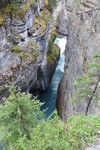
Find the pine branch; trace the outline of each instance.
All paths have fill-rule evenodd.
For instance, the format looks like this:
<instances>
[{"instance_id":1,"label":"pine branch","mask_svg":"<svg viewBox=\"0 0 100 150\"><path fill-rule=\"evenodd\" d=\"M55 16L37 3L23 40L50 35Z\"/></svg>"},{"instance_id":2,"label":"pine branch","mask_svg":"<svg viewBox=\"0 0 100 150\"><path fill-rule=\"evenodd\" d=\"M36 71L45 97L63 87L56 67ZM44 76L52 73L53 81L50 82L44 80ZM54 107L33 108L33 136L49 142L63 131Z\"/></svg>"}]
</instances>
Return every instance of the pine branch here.
<instances>
[{"instance_id":1,"label":"pine branch","mask_svg":"<svg viewBox=\"0 0 100 150\"><path fill-rule=\"evenodd\" d=\"M96 91L98 87L99 81L100 83L100 77L95 85L95 87L93 91L93 95L89 98L89 100L86 110L85 114L87 117L87 115L89 108L90 105L95 93L96 93Z\"/></svg>"}]
</instances>

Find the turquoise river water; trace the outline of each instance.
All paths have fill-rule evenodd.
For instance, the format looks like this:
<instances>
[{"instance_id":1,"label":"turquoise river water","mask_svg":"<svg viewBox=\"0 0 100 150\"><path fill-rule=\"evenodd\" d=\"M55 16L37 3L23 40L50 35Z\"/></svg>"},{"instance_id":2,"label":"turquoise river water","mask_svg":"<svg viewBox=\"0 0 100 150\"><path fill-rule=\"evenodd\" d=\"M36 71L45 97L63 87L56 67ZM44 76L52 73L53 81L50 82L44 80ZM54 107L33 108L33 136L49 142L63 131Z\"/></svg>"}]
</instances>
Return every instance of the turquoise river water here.
<instances>
[{"instance_id":1,"label":"turquoise river water","mask_svg":"<svg viewBox=\"0 0 100 150\"><path fill-rule=\"evenodd\" d=\"M65 39L67 38L56 38L55 43L61 48L61 52L59 61L57 66L53 77L50 85L42 94L40 98L40 101L44 103L42 107L41 106L42 111L44 109L46 109L46 117L47 117L55 110L56 106L57 92L58 86L60 82L62 77L63 77L64 71L65 57L64 53L67 40Z\"/></svg>"}]
</instances>

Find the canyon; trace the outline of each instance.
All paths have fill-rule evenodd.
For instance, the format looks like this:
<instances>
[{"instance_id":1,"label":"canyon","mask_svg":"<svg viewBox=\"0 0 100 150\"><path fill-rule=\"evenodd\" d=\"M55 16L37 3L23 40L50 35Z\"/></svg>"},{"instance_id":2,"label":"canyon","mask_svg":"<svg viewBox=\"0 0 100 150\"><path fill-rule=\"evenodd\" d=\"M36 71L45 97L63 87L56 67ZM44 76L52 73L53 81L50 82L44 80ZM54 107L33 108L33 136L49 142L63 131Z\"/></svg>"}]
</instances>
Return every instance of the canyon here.
<instances>
[{"instance_id":1,"label":"canyon","mask_svg":"<svg viewBox=\"0 0 100 150\"><path fill-rule=\"evenodd\" d=\"M22 91L26 91L31 93L37 95L46 90L49 86L51 82L60 57L60 49L56 44L54 48L56 52L53 57L49 52L50 40L52 38L52 34L56 29L60 38L67 37L67 42L65 50L65 60L64 75L60 82L58 90L57 103L57 107L58 113L62 120L66 120L75 112L81 112L85 113L88 103L87 99L80 102L79 103L78 99L75 105L69 102L70 98L74 96L75 92L77 91L77 87L72 84L77 78L80 75L87 72L86 65L91 62L94 54L100 52L100 26L99 28L100 18L99 14L100 12L100 4L98 0L85 0L77 2L77 3L72 0L62 1L58 1L58 5L56 9L55 8L52 16L45 6L45 1L41 0L31 4L25 3L28 1L19 1L25 4L23 12L13 13L7 7L3 16L3 21L0 26L0 100L4 96L8 96L8 91L5 86L12 83L19 86ZM92 102L89 108L88 114L95 113L100 115L99 108L95 107L94 103ZM53 16L53 21L51 20Z\"/></svg>"},{"instance_id":2,"label":"canyon","mask_svg":"<svg viewBox=\"0 0 100 150\"><path fill-rule=\"evenodd\" d=\"M57 107L58 114L64 124L70 116L81 113L86 114L86 110L88 106L87 115L92 114L100 115L100 94L98 100L98 107L96 107L95 102L84 98L81 102L78 98L75 104L69 101L75 94L77 92L78 88L73 82L80 76L84 73L87 74L88 72L87 65L93 61L93 57L95 53L100 53L100 4L99 0L59 0L57 6L51 14L47 7L47 1L43 0L38 0L29 2L28 0L20 0L19 5L14 8L9 7L9 5L5 5L9 0L4 0L0 5L0 103L3 103L2 97L8 97L9 93L7 87L12 84L16 85L20 88L22 92L31 93L33 97L37 95L41 102L45 103L41 109L43 110L48 108L46 115L47 119ZM94 146L88 148L86 144L86 150L95 148L94 149L98 150L100 146L100 138ZM99 76L94 79L99 82L95 86L97 87L92 87L100 93L100 82ZM98 73L100 72L98 69Z\"/></svg>"}]
</instances>

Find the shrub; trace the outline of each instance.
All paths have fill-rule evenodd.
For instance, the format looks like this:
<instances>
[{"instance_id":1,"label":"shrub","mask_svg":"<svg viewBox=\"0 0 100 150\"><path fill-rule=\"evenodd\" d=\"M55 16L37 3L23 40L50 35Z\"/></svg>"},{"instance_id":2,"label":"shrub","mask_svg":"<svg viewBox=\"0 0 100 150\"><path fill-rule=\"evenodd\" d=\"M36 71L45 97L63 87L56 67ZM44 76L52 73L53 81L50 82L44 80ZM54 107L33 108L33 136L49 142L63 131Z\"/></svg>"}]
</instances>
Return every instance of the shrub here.
<instances>
[{"instance_id":1,"label":"shrub","mask_svg":"<svg viewBox=\"0 0 100 150\"><path fill-rule=\"evenodd\" d=\"M23 56L21 56L25 59L29 58L31 54L26 52L23 52Z\"/></svg>"},{"instance_id":2,"label":"shrub","mask_svg":"<svg viewBox=\"0 0 100 150\"><path fill-rule=\"evenodd\" d=\"M57 60L58 57L60 53L60 49L56 44L55 45L51 39L49 41L49 47L48 45L49 49L48 47L47 59L48 63L50 63L56 60Z\"/></svg>"},{"instance_id":3,"label":"shrub","mask_svg":"<svg viewBox=\"0 0 100 150\"><path fill-rule=\"evenodd\" d=\"M55 30L53 30L50 32L52 41L54 42L54 41L58 35L57 31Z\"/></svg>"},{"instance_id":4,"label":"shrub","mask_svg":"<svg viewBox=\"0 0 100 150\"><path fill-rule=\"evenodd\" d=\"M30 139L32 128L37 127L35 126L39 123L43 116L43 112L40 111L40 109L41 103L35 98L31 99L31 95L30 94L22 93L21 92L19 88L12 86L10 89L11 94L10 94L9 98L5 98L4 101L4 106L2 105L0 105L0 129L2 136L2 142L6 142L5 145L5 147L8 147L10 146L8 145L16 143L16 141L23 137L25 135L27 139ZM7 148L6 149L7 150Z\"/></svg>"},{"instance_id":5,"label":"shrub","mask_svg":"<svg viewBox=\"0 0 100 150\"><path fill-rule=\"evenodd\" d=\"M12 8L11 5L7 5L5 9L5 12L8 13L12 12Z\"/></svg>"},{"instance_id":6,"label":"shrub","mask_svg":"<svg viewBox=\"0 0 100 150\"><path fill-rule=\"evenodd\" d=\"M23 51L22 47L21 47L17 45L13 45L11 48L12 53L13 52L15 52L19 53Z\"/></svg>"},{"instance_id":7,"label":"shrub","mask_svg":"<svg viewBox=\"0 0 100 150\"><path fill-rule=\"evenodd\" d=\"M27 50L28 48L27 52L28 50L32 55L33 56L36 58L37 58L39 50L39 46L38 43L31 40L30 40L27 45Z\"/></svg>"},{"instance_id":8,"label":"shrub","mask_svg":"<svg viewBox=\"0 0 100 150\"><path fill-rule=\"evenodd\" d=\"M51 149L56 150L66 150L64 149L71 150L79 150L83 148L85 143L93 143L96 137L96 133L100 130L100 117L91 115L87 117L82 114L75 116L71 116L67 121L63 122L60 119L57 115L56 111L53 119L51 114L51 116L45 120L43 112L39 111L42 104L35 98L32 99L30 94L22 93L21 92L19 88L13 86L10 88L10 92L11 92L9 97L4 99L4 105L0 105L0 134L1 132L0 142L4 142L5 143L4 148L4 150L39 150L47 150Z\"/></svg>"},{"instance_id":9,"label":"shrub","mask_svg":"<svg viewBox=\"0 0 100 150\"><path fill-rule=\"evenodd\" d=\"M4 20L4 19L0 14L0 26L3 24Z\"/></svg>"},{"instance_id":10,"label":"shrub","mask_svg":"<svg viewBox=\"0 0 100 150\"><path fill-rule=\"evenodd\" d=\"M50 38L49 43L48 48L49 46L48 51L49 54L52 53L52 52L54 48L54 44L52 40Z\"/></svg>"},{"instance_id":11,"label":"shrub","mask_svg":"<svg viewBox=\"0 0 100 150\"><path fill-rule=\"evenodd\" d=\"M48 21L50 21L52 16L51 15L50 11L48 9L44 8L41 14L41 19L43 19L46 23L46 25Z\"/></svg>"},{"instance_id":12,"label":"shrub","mask_svg":"<svg viewBox=\"0 0 100 150\"><path fill-rule=\"evenodd\" d=\"M31 4L32 6L35 2L35 0L28 0L25 2L24 2L21 4L20 0L9 0L11 1L6 1L6 3L2 6L5 8L2 8L2 12L3 10L5 14L6 11L6 13L10 13L10 12L20 16L23 17L26 13L30 6Z\"/></svg>"},{"instance_id":13,"label":"shrub","mask_svg":"<svg viewBox=\"0 0 100 150\"><path fill-rule=\"evenodd\" d=\"M29 140L25 135L23 138L19 138L15 144L14 143L12 144L11 142L10 148L13 150L31 150L29 149L36 150L47 150L51 149L56 150L79 150L83 148L86 143L93 143L93 142L96 137L96 132L99 130L100 126L100 118L96 116L83 117L85 116L83 115L73 116L66 122L68 123L62 123L58 116L56 114L54 118L55 119L49 120L49 118L46 122L46 120L42 120L37 126L32 129L31 133L31 137Z\"/></svg>"}]
</instances>

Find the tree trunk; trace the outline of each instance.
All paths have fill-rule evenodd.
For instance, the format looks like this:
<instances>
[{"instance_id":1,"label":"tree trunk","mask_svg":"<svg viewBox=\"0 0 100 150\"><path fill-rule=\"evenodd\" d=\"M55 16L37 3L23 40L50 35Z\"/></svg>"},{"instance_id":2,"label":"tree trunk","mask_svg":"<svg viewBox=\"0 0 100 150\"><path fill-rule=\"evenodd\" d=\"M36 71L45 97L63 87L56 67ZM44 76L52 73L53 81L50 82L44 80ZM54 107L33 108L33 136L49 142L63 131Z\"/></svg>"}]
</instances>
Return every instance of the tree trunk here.
<instances>
[{"instance_id":1,"label":"tree trunk","mask_svg":"<svg viewBox=\"0 0 100 150\"><path fill-rule=\"evenodd\" d=\"M95 85L95 87L93 91L93 94L89 99L88 103L85 114L87 116L89 108L89 107L94 96L94 94L95 94L98 87L99 81L100 83L100 77Z\"/></svg>"}]
</instances>

